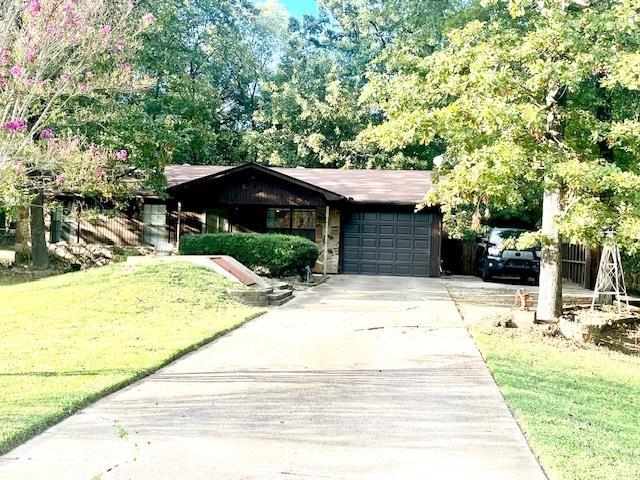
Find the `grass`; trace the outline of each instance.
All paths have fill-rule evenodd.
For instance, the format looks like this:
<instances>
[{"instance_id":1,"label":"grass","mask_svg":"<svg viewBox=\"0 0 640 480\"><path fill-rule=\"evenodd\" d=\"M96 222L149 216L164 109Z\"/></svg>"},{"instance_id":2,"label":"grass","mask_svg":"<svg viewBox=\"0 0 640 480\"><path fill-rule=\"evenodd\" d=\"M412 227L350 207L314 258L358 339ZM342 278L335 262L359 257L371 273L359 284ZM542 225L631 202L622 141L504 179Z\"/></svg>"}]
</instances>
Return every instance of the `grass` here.
<instances>
[{"instance_id":1,"label":"grass","mask_svg":"<svg viewBox=\"0 0 640 480\"><path fill-rule=\"evenodd\" d=\"M551 478L565 480L640 479L640 358L605 351L581 349L534 338L519 336L510 337L498 332L490 333L478 327L473 330L474 337L507 401L526 434L534 451Z\"/></svg>"},{"instance_id":2,"label":"grass","mask_svg":"<svg viewBox=\"0 0 640 480\"><path fill-rule=\"evenodd\" d=\"M153 372L169 362L227 332L259 314L260 310L239 304L226 295L228 281L209 270L183 263L155 264L143 266L120 264L48 278L30 283L0 287L0 318L2 333L0 337L0 453L5 453L27 439L100 397Z\"/></svg>"}]
</instances>

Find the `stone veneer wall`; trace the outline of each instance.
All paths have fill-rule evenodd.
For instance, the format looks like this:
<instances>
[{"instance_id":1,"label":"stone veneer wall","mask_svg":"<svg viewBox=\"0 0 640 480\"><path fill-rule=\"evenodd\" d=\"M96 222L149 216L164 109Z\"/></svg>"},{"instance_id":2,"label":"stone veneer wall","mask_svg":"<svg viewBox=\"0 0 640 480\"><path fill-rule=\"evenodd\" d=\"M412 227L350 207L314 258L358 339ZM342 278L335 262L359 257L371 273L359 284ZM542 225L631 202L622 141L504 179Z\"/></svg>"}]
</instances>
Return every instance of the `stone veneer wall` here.
<instances>
[{"instance_id":1,"label":"stone veneer wall","mask_svg":"<svg viewBox=\"0 0 640 480\"><path fill-rule=\"evenodd\" d=\"M327 273L338 273L339 266L340 238L340 212L337 208L330 207L329 224ZM325 234L325 207L318 207L316 213L316 239L320 252L319 258L314 268L314 272L319 273L323 272Z\"/></svg>"}]
</instances>

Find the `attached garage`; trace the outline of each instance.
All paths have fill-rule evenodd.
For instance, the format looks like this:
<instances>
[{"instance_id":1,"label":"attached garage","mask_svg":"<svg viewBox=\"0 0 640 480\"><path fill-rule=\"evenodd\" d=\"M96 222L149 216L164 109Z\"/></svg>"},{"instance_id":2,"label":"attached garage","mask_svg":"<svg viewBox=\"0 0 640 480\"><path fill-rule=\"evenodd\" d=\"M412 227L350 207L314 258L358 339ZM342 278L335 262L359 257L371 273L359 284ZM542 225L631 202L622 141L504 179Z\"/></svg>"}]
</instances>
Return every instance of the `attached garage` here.
<instances>
[{"instance_id":1,"label":"attached garage","mask_svg":"<svg viewBox=\"0 0 640 480\"><path fill-rule=\"evenodd\" d=\"M378 210L370 209L354 209L346 216L342 229L343 235L342 272L349 274L356 274L427 277L439 275L440 232L440 215L434 212L422 213L392 209Z\"/></svg>"}]
</instances>

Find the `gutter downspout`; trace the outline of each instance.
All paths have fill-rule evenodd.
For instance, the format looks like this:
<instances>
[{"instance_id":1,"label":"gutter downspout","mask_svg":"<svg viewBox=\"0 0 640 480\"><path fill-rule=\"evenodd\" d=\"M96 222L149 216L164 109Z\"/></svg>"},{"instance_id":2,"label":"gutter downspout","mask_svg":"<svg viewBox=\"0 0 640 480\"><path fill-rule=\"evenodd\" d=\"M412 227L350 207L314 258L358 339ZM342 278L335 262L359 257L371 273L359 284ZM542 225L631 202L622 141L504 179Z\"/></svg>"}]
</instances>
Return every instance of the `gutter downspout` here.
<instances>
[{"instance_id":1,"label":"gutter downspout","mask_svg":"<svg viewBox=\"0 0 640 480\"><path fill-rule=\"evenodd\" d=\"M329 205L326 205L325 210L325 222L324 249L323 272L323 276L326 277L327 275L328 247L329 227L329 221L330 209Z\"/></svg>"},{"instance_id":2,"label":"gutter downspout","mask_svg":"<svg viewBox=\"0 0 640 480\"><path fill-rule=\"evenodd\" d=\"M180 243L181 227L181 223L182 203L178 202L177 218L176 243L176 247L179 252Z\"/></svg>"}]
</instances>

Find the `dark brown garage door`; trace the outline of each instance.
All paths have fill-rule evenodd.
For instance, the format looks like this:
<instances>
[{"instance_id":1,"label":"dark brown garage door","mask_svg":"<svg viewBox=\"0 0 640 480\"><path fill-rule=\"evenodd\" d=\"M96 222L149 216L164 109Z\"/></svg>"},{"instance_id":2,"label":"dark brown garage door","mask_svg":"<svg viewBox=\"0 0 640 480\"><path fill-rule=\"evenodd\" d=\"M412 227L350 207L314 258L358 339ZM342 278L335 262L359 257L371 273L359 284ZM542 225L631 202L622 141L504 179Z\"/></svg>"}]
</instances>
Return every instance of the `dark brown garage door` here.
<instances>
[{"instance_id":1,"label":"dark brown garage door","mask_svg":"<svg viewBox=\"0 0 640 480\"><path fill-rule=\"evenodd\" d=\"M354 211L346 221L343 230L343 272L349 274L392 275L403 276L438 276L432 267L432 248L434 244L432 233L433 222L438 221L432 213L412 213L377 211Z\"/></svg>"}]
</instances>

